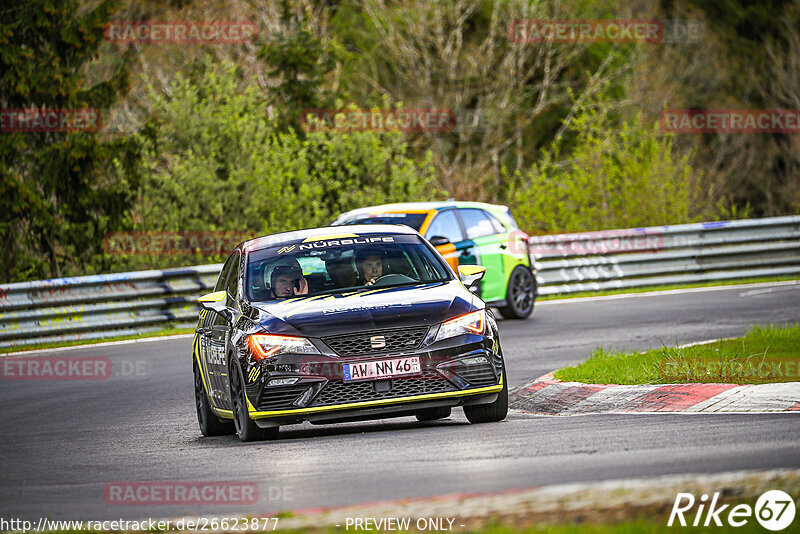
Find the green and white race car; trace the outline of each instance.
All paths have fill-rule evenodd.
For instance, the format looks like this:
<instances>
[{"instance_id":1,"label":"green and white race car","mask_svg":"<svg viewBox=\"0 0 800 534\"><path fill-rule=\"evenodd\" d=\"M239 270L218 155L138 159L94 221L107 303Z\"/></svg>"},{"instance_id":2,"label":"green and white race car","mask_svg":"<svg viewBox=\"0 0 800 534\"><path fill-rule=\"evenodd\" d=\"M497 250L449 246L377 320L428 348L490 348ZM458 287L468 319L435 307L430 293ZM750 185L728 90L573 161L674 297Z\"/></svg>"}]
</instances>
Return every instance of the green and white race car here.
<instances>
[{"instance_id":1,"label":"green and white race car","mask_svg":"<svg viewBox=\"0 0 800 534\"><path fill-rule=\"evenodd\" d=\"M343 213L333 221L330 225L371 224L401 224L414 228L435 247L455 270L460 265L481 265L488 269L476 292L488 305L498 308L505 318L524 319L532 313L537 292L537 285L534 267L529 254L529 236L519 229L508 207L477 202L446 201L442 202L419 202L392 204L362 208Z\"/></svg>"}]
</instances>

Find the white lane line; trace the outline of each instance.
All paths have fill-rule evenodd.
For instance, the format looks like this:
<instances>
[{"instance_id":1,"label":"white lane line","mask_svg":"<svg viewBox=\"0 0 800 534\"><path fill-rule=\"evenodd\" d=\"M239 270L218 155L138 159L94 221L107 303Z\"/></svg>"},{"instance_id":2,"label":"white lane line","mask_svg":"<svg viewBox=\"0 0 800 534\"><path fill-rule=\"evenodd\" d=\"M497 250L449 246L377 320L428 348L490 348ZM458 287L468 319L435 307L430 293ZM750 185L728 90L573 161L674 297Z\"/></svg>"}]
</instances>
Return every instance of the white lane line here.
<instances>
[{"instance_id":1,"label":"white lane line","mask_svg":"<svg viewBox=\"0 0 800 534\"><path fill-rule=\"evenodd\" d=\"M740 293L739 297L744 297L775 292L778 291L791 290L800 288L800 283L797 284L759 289L752 290Z\"/></svg>"},{"instance_id":2,"label":"white lane line","mask_svg":"<svg viewBox=\"0 0 800 534\"><path fill-rule=\"evenodd\" d=\"M762 288L786 286L800 286L800 281L793 281L771 282L744 284L736 284L724 286L714 286L695 288L690 288L656 291L589 297L566 298L560 299L539 301L535 304L538 306L580 302L592 302L623 299L630 298L640 298L654 296L696 293L727 290L730 291L753 288ZM742 293L738 296L742 297L745 293Z\"/></svg>"},{"instance_id":3,"label":"white lane line","mask_svg":"<svg viewBox=\"0 0 800 534\"><path fill-rule=\"evenodd\" d=\"M714 343L719 341L726 340L737 339L732 337L733 338L719 338L688 343L680 345L675 346L674 348L679 349L688 348L688 347L704 345ZM642 354L647 351L639 353Z\"/></svg>"},{"instance_id":4,"label":"white lane line","mask_svg":"<svg viewBox=\"0 0 800 534\"><path fill-rule=\"evenodd\" d=\"M174 335L155 337L150 337L138 339L123 340L90 344L75 345L64 347L57 347L44 349L26 350L10 353L0 354L0 358L14 356L18 357L22 356L82 349L90 349L96 347L105 347L122 345L179 339L189 339L193 338L194 334L179 334Z\"/></svg>"}]
</instances>

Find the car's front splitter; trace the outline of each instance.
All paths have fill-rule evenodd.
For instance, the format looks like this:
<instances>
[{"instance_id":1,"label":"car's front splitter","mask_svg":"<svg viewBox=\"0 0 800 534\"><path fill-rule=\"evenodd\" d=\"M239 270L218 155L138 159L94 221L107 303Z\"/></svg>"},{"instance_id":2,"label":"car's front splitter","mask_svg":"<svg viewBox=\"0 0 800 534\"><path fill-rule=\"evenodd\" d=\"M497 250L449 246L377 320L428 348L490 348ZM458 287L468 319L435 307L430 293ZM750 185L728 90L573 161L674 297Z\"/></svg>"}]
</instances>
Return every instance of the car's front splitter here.
<instances>
[{"instance_id":1,"label":"car's front splitter","mask_svg":"<svg viewBox=\"0 0 800 534\"><path fill-rule=\"evenodd\" d=\"M502 377L500 383L495 385L464 390L396 398L383 399L364 402L344 403L335 405L272 411L249 411L250 417L255 420L278 418L288 419L291 423L300 420L310 420L336 419L353 416L389 414L398 412L418 410L430 407L486 403L493 402L503 386ZM337 412L334 417L313 417L325 413ZM375 409L373 414L370 409Z\"/></svg>"}]
</instances>

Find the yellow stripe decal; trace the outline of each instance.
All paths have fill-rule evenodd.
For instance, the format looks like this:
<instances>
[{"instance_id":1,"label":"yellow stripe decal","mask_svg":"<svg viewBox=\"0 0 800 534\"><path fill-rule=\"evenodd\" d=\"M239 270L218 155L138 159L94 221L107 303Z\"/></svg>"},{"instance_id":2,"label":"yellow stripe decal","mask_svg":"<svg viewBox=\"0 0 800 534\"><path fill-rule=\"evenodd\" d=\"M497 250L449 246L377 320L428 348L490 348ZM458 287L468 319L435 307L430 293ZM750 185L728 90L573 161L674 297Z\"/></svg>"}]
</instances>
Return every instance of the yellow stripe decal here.
<instances>
[{"instance_id":1,"label":"yellow stripe decal","mask_svg":"<svg viewBox=\"0 0 800 534\"><path fill-rule=\"evenodd\" d=\"M420 227L419 233L424 236L433 219L439 211L437 210L432 210L428 212L423 222Z\"/></svg>"},{"instance_id":2,"label":"yellow stripe decal","mask_svg":"<svg viewBox=\"0 0 800 534\"><path fill-rule=\"evenodd\" d=\"M334 239L351 238L355 238L360 237L356 234L352 233L344 233L340 234L334 234L317 237L309 237L303 240L302 243L306 243L310 242Z\"/></svg>"},{"instance_id":3,"label":"yellow stripe decal","mask_svg":"<svg viewBox=\"0 0 800 534\"><path fill-rule=\"evenodd\" d=\"M319 296L308 297L302 300L302 302L297 302L298 306L294 308L288 309L284 313L287 318L309 307L313 304L315 300L320 299L325 297L325 295L317 295ZM283 307L284 303L280 306Z\"/></svg>"},{"instance_id":4,"label":"yellow stripe decal","mask_svg":"<svg viewBox=\"0 0 800 534\"><path fill-rule=\"evenodd\" d=\"M223 418L229 419L233 419L233 411L229 410L214 408L212 406L212 410L219 416Z\"/></svg>"},{"instance_id":5,"label":"yellow stripe decal","mask_svg":"<svg viewBox=\"0 0 800 534\"><path fill-rule=\"evenodd\" d=\"M200 355L200 343L199 334L195 334L194 349L197 361L201 371L201 378L205 389L208 395L209 401L211 398L211 391L209 385L206 380L205 374L204 363ZM213 410L213 400L211 404Z\"/></svg>"}]
</instances>

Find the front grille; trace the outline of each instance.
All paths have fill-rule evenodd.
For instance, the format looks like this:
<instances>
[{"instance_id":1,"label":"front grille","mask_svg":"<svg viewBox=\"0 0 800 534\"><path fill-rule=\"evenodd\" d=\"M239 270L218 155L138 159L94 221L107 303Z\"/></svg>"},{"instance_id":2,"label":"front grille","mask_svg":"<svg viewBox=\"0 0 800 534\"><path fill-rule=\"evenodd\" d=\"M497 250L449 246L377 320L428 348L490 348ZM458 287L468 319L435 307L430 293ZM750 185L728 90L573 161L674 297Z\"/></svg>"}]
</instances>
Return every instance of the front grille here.
<instances>
[{"instance_id":1,"label":"front grille","mask_svg":"<svg viewBox=\"0 0 800 534\"><path fill-rule=\"evenodd\" d=\"M312 406L319 406L369 401L444 392L458 390L455 386L434 371L424 371L420 377L391 379L392 386L389 391L382 393L375 392L374 381L354 382L332 381L327 384L313 401Z\"/></svg>"},{"instance_id":2,"label":"front grille","mask_svg":"<svg viewBox=\"0 0 800 534\"><path fill-rule=\"evenodd\" d=\"M486 363L469 365L461 365L453 371L458 375L472 386L476 386L493 385L497 383L497 377L493 365L486 361Z\"/></svg>"},{"instance_id":3,"label":"front grille","mask_svg":"<svg viewBox=\"0 0 800 534\"><path fill-rule=\"evenodd\" d=\"M411 350L415 349L421 345L428 331L428 327L420 327L404 329L371 331L323 338L324 342L339 356L355 356L381 354ZM383 336L385 343L385 347L373 348L371 339L375 336Z\"/></svg>"},{"instance_id":4,"label":"front grille","mask_svg":"<svg viewBox=\"0 0 800 534\"><path fill-rule=\"evenodd\" d=\"M262 392L257 409L261 411L298 408L292 403L306 391L312 385L308 383L294 385L271 387L265 387Z\"/></svg>"}]
</instances>

